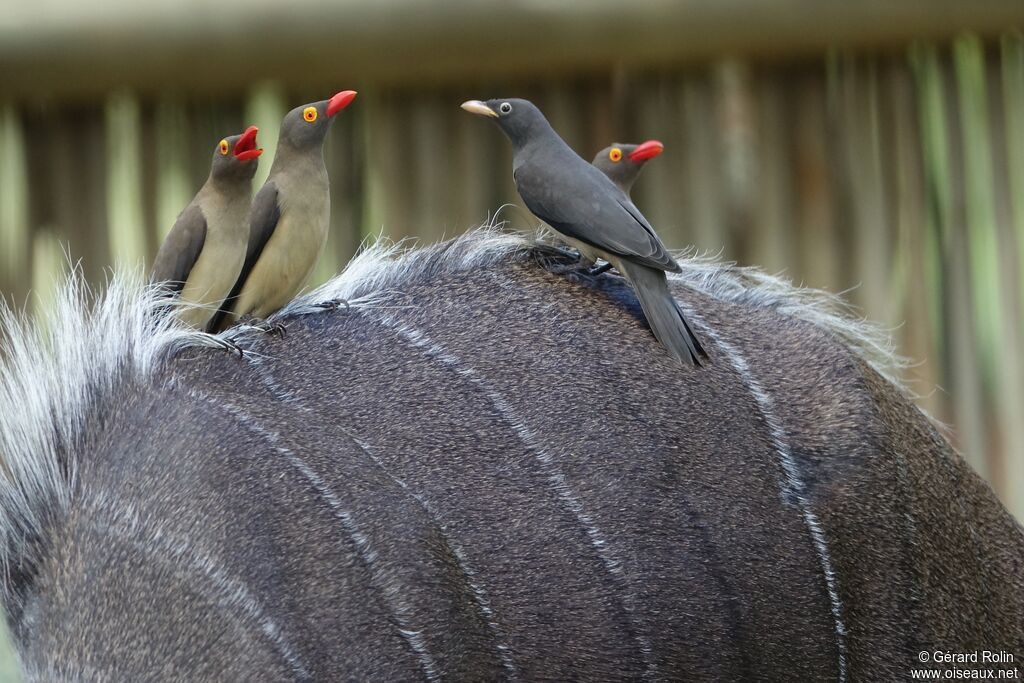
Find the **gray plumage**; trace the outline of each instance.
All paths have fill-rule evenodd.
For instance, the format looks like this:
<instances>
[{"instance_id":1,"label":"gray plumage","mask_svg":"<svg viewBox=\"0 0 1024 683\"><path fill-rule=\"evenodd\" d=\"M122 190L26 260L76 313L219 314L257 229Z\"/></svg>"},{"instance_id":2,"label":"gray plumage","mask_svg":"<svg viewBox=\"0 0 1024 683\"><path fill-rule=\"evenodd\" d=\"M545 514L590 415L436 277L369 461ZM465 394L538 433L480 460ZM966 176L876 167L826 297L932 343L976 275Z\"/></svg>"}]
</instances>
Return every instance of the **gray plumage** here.
<instances>
[{"instance_id":1,"label":"gray plumage","mask_svg":"<svg viewBox=\"0 0 1024 683\"><path fill-rule=\"evenodd\" d=\"M531 102L521 99L497 99L484 102L472 101L462 104L467 111L493 118L513 144L513 176L519 193L527 207L587 257L605 259L628 278L646 268L641 284L631 280L654 335L681 362L697 366L705 352L676 303L668 294L664 271L678 272L679 267L646 219L625 193L603 173L578 155L559 137L539 110Z\"/></svg>"},{"instance_id":2,"label":"gray plumage","mask_svg":"<svg viewBox=\"0 0 1024 683\"><path fill-rule=\"evenodd\" d=\"M687 259L670 282L675 297L690 310L716 361L699 373L669 372L674 361L652 346L629 287L619 278L576 278L552 250L502 234L464 237L389 260L372 248L317 296L351 298L351 310L326 313L305 297L281 312L290 332L284 340L237 328L235 339L254 352L241 358L199 346L207 336L145 325L154 302L117 282L92 314L77 296L61 293L44 330L67 330L48 346L2 309L0 320L11 343L0 362L0 532L4 604L27 683L58 681L535 680L837 681L904 680L921 650L1024 652L1024 534L994 495L919 410L875 369L892 370L869 328L822 307L829 299L752 270Z\"/></svg>"},{"instance_id":3,"label":"gray plumage","mask_svg":"<svg viewBox=\"0 0 1024 683\"><path fill-rule=\"evenodd\" d=\"M150 278L176 294L183 305L177 308L176 313L181 320L199 329L206 329L211 319L227 297L242 268L249 234L247 219L251 197L251 181L256 172L260 151L256 147L256 127L250 127L245 133L228 137L220 142L214 152L209 177L190 203L181 213L158 251Z\"/></svg>"},{"instance_id":4,"label":"gray plumage","mask_svg":"<svg viewBox=\"0 0 1024 683\"><path fill-rule=\"evenodd\" d=\"M250 233L244 263L223 310L213 322L214 329L225 329L241 317L266 318L293 298L302 288L315 268L326 244L330 215L330 197L328 176L323 157L323 143L334 115L355 97L354 91L344 91L329 99L296 107L284 117L274 160L267 180L254 199L249 217Z\"/></svg>"}]
</instances>

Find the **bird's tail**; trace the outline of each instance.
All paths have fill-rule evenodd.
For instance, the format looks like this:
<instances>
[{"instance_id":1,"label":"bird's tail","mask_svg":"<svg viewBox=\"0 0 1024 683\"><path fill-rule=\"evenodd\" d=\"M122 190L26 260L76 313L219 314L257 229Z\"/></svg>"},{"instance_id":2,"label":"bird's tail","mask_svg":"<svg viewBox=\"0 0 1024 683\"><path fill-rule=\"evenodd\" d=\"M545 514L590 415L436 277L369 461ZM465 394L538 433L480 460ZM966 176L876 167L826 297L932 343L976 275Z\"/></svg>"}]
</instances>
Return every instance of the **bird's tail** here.
<instances>
[{"instance_id":1,"label":"bird's tail","mask_svg":"<svg viewBox=\"0 0 1024 683\"><path fill-rule=\"evenodd\" d=\"M619 270L632 284L648 322L656 338L667 349L683 363L691 365L701 365L700 359L707 356L706 352L689 325L669 289L665 272L657 269L631 262L623 262L617 265Z\"/></svg>"}]
</instances>

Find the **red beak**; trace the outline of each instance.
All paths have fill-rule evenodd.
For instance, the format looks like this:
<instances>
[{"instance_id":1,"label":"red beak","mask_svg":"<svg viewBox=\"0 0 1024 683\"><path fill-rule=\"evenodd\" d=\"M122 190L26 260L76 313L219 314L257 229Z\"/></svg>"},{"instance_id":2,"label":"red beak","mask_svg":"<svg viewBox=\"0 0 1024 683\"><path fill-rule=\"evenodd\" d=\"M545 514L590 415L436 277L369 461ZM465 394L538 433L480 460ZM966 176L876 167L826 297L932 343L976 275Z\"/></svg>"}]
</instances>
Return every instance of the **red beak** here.
<instances>
[{"instance_id":1,"label":"red beak","mask_svg":"<svg viewBox=\"0 0 1024 683\"><path fill-rule=\"evenodd\" d=\"M257 126L250 126L244 131L235 144L233 153L236 158L242 161L248 161L257 158L263 153L263 149L256 147L256 138L258 131Z\"/></svg>"},{"instance_id":2,"label":"red beak","mask_svg":"<svg viewBox=\"0 0 1024 683\"><path fill-rule=\"evenodd\" d=\"M340 91L329 99L327 107L327 116L332 117L337 113L346 107L355 99L357 92L352 90Z\"/></svg>"},{"instance_id":3,"label":"red beak","mask_svg":"<svg viewBox=\"0 0 1024 683\"><path fill-rule=\"evenodd\" d=\"M628 156L631 161L638 162L645 161L660 155L664 149L664 145L660 141L654 140L648 140L637 146Z\"/></svg>"}]
</instances>

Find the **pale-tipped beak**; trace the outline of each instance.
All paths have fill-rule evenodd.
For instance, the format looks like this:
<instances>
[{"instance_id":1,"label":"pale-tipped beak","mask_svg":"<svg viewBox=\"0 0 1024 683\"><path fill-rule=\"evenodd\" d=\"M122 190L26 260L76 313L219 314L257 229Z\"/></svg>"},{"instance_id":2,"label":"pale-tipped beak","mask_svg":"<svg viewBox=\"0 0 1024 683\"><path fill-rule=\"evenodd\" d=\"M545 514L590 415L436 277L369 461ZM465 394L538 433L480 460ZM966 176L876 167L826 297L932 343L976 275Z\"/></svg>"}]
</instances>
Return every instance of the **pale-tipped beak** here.
<instances>
[{"instance_id":1,"label":"pale-tipped beak","mask_svg":"<svg viewBox=\"0 0 1024 683\"><path fill-rule=\"evenodd\" d=\"M499 114L480 100L470 100L462 103L461 108L473 114L484 116L497 118Z\"/></svg>"},{"instance_id":2,"label":"pale-tipped beak","mask_svg":"<svg viewBox=\"0 0 1024 683\"><path fill-rule=\"evenodd\" d=\"M346 107L355 99L357 92L352 90L340 91L329 99L326 112L329 118L333 116Z\"/></svg>"},{"instance_id":3,"label":"pale-tipped beak","mask_svg":"<svg viewBox=\"0 0 1024 683\"><path fill-rule=\"evenodd\" d=\"M637 146L628 156L630 160L636 162L645 161L661 154L664 150L664 146L660 141L654 140L648 140Z\"/></svg>"},{"instance_id":4,"label":"pale-tipped beak","mask_svg":"<svg viewBox=\"0 0 1024 683\"><path fill-rule=\"evenodd\" d=\"M242 161L248 161L257 158L263 153L262 149L256 148L256 138L258 131L257 126L249 126L241 135L235 144L233 153L236 158Z\"/></svg>"}]
</instances>

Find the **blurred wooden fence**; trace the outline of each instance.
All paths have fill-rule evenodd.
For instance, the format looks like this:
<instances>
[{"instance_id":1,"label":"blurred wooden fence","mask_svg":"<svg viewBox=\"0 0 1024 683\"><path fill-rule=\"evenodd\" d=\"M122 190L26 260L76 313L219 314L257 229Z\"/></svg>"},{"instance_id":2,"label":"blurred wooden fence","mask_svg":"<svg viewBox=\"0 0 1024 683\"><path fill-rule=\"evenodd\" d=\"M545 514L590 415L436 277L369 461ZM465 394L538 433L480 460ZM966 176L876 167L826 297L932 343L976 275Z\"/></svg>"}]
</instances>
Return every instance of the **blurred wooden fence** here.
<instances>
[{"instance_id":1,"label":"blurred wooden fence","mask_svg":"<svg viewBox=\"0 0 1024 683\"><path fill-rule=\"evenodd\" d=\"M966 35L949 44L921 44L883 54L835 52L819 59L767 64L724 58L693 68L616 68L606 73L529 82L497 81L424 89L325 81L318 87L289 88L287 83L257 83L245 97L194 96L184 91L141 96L129 90L58 106L0 100L0 291L20 304L33 289L32 306L44 305L68 252L96 282L111 264L151 260L163 234L206 175L213 147L220 138L255 122L267 151L259 182L267 171L281 115L290 107L355 86L361 97L336 120L325 151L332 182L332 234L317 280L336 272L369 234L436 240L483 221L499 208L512 229L530 229L537 224L516 202L507 143L491 126L458 110L461 100L514 94L536 100L573 147L587 158L609 142L661 138L666 154L651 163L635 191L637 202L672 248L690 246L785 273L798 282L847 293L866 316L892 328L901 352L917 362L907 375L924 408L953 427L952 438L1021 519L1024 508L1024 38L1010 33L991 42Z\"/></svg>"}]
</instances>

